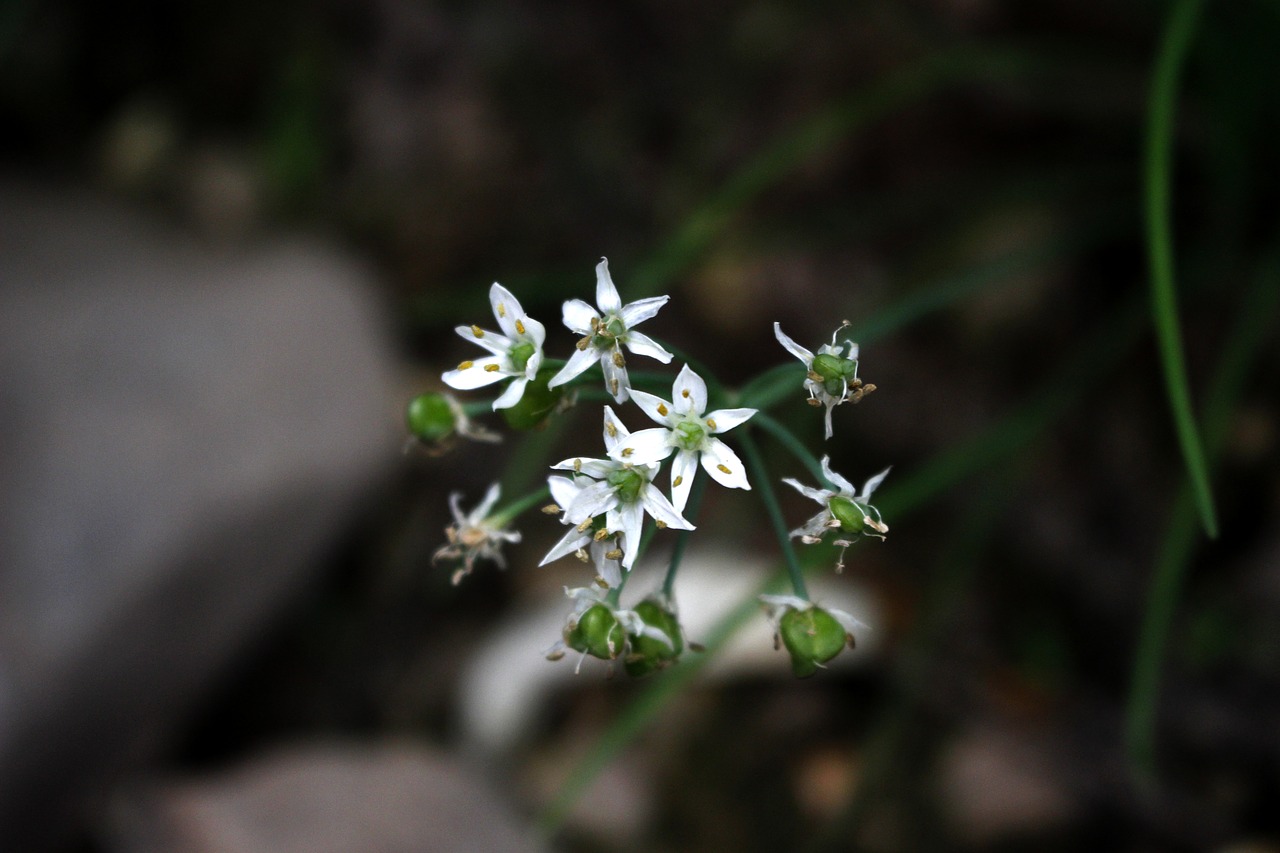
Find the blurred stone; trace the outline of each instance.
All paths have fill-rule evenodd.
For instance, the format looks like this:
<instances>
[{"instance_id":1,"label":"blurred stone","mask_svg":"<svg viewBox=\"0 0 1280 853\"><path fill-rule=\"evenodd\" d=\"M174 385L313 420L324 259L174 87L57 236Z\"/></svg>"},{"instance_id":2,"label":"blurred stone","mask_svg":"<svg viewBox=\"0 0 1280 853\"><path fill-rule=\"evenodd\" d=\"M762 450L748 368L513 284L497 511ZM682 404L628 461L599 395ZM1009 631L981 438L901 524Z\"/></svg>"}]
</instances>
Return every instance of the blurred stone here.
<instances>
[{"instance_id":1,"label":"blurred stone","mask_svg":"<svg viewBox=\"0 0 1280 853\"><path fill-rule=\"evenodd\" d=\"M458 761L407 743L371 747L327 745L294 748L259 757L238 768L216 776L159 784L118 804L106 848L112 853L237 853L260 850L275 853L517 853L540 850L491 788Z\"/></svg>"},{"instance_id":2,"label":"blurred stone","mask_svg":"<svg viewBox=\"0 0 1280 853\"><path fill-rule=\"evenodd\" d=\"M151 756L202 690L308 576L399 444L391 356L365 273L348 259L314 247L278 244L238 253L215 253L109 205L9 184L0 193L0 445L5 449L0 471L0 835L7 850L40 850L75 831L85 803L118 769Z\"/></svg>"}]
</instances>

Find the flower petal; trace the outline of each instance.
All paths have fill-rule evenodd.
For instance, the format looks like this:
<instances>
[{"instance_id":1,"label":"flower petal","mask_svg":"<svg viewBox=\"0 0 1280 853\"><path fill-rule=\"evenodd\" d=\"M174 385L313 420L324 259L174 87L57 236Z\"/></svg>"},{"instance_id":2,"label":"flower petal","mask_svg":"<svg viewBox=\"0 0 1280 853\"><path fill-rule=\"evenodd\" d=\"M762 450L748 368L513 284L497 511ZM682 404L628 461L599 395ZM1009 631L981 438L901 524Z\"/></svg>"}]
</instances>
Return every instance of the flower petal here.
<instances>
[{"instance_id":1,"label":"flower petal","mask_svg":"<svg viewBox=\"0 0 1280 853\"><path fill-rule=\"evenodd\" d=\"M650 483L641 488L641 497L645 511L656 520L661 521L669 528L692 530L696 527L686 520L660 491L657 487Z\"/></svg>"},{"instance_id":2,"label":"flower petal","mask_svg":"<svg viewBox=\"0 0 1280 853\"><path fill-rule=\"evenodd\" d=\"M655 395L642 391L632 389L631 394L632 400L650 419L659 424L666 426L670 426L671 407L670 403Z\"/></svg>"},{"instance_id":3,"label":"flower petal","mask_svg":"<svg viewBox=\"0 0 1280 853\"><path fill-rule=\"evenodd\" d=\"M518 333L516 321L524 316L524 312L519 302L513 294L499 283L495 282L491 287L489 294L489 299L495 317L504 333L509 337L516 337Z\"/></svg>"},{"instance_id":4,"label":"flower petal","mask_svg":"<svg viewBox=\"0 0 1280 853\"><path fill-rule=\"evenodd\" d=\"M633 432L623 440L616 443L609 451L610 458L626 463L650 465L668 457L675 449L669 442L671 431L661 426Z\"/></svg>"},{"instance_id":5,"label":"flower petal","mask_svg":"<svg viewBox=\"0 0 1280 853\"><path fill-rule=\"evenodd\" d=\"M750 490L751 488L746 475L744 465L731 448L719 439L709 438L703 446L700 461L703 468L715 480L726 487Z\"/></svg>"},{"instance_id":6,"label":"flower petal","mask_svg":"<svg viewBox=\"0 0 1280 853\"><path fill-rule=\"evenodd\" d=\"M592 537L586 533L580 533L575 527L571 527L560 540L556 543L538 565L543 566L585 547L592 541Z\"/></svg>"},{"instance_id":7,"label":"flower petal","mask_svg":"<svg viewBox=\"0 0 1280 853\"><path fill-rule=\"evenodd\" d=\"M624 554L622 560L622 566L627 569L632 568L639 551L644 514L644 508L639 502L619 505L617 515L618 531L622 533L623 537Z\"/></svg>"},{"instance_id":8,"label":"flower petal","mask_svg":"<svg viewBox=\"0 0 1280 853\"><path fill-rule=\"evenodd\" d=\"M562 310L562 322L569 329L584 335L592 332L591 320L600 320L600 314L587 303L579 299L572 299L563 303Z\"/></svg>"},{"instance_id":9,"label":"flower petal","mask_svg":"<svg viewBox=\"0 0 1280 853\"><path fill-rule=\"evenodd\" d=\"M550 467L555 470L569 470L586 475L594 479L604 479L612 472L620 468L619 464L612 460L583 457L573 457L554 464Z\"/></svg>"},{"instance_id":10,"label":"flower petal","mask_svg":"<svg viewBox=\"0 0 1280 853\"><path fill-rule=\"evenodd\" d=\"M529 380L523 376L513 380L500 396L493 402L492 407L495 411L501 409L513 407L519 402L523 395Z\"/></svg>"},{"instance_id":11,"label":"flower petal","mask_svg":"<svg viewBox=\"0 0 1280 853\"><path fill-rule=\"evenodd\" d=\"M655 359L664 364L668 363L673 359L673 355L648 336L634 331L629 331L625 336L624 344L630 352Z\"/></svg>"},{"instance_id":12,"label":"flower petal","mask_svg":"<svg viewBox=\"0 0 1280 853\"><path fill-rule=\"evenodd\" d=\"M491 356L470 363L468 367L446 371L442 376L442 380L451 387L460 390L472 390L489 385L508 377L499 370L486 370L486 366L493 365L500 368L502 359L496 356Z\"/></svg>"},{"instance_id":13,"label":"flower petal","mask_svg":"<svg viewBox=\"0 0 1280 853\"><path fill-rule=\"evenodd\" d=\"M678 411L699 416L705 411L707 403L707 388L704 380L686 364L682 368L673 384L673 404Z\"/></svg>"},{"instance_id":14,"label":"flower petal","mask_svg":"<svg viewBox=\"0 0 1280 853\"><path fill-rule=\"evenodd\" d=\"M546 334L544 324L537 320L526 315L522 315L520 319L525 328L526 332L525 336L540 350L544 344Z\"/></svg>"},{"instance_id":15,"label":"flower petal","mask_svg":"<svg viewBox=\"0 0 1280 853\"><path fill-rule=\"evenodd\" d=\"M698 453L682 449L673 460L671 468L671 500L674 508L682 514L688 501L690 493L698 467Z\"/></svg>"},{"instance_id":16,"label":"flower petal","mask_svg":"<svg viewBox=\"0 0 1280 853\"><path fill-rule=\"evenodd\" d=\"M603 436L606 452L612 457L614 448L627 439L632 434L618 418L612 408L606 405L604 409Z\"/></svg>"},{"instance_id":17,"label":"flower petal","mask_svg":"<svg viewBox=\"0 0 1280 853\"><path fill-rule=\"evenodd\" d=\"M576 525L602 514L618 504L618 499L613 486L606 482L598 481L583 488L567 509L565 516L567 522Z\"/></svg>"},{"instance_id":18,"label":"flower petal","mask_svg":"<svg viewBox=\"0 0 1280 853\"><path fill-rule=\"evenodd\" d=\"M595 349L589 347L582 350L575 350L564 366L548 383L548 387L556 387L572 380L590 368L597 360L598 354Z\"/></svg>"},{"instance_id":19,"label":"flower petal","mask_svg":"<svg viewBox=\"0 0 1280 853\"><path fill-rule=\"evenodd\" d=\"M707 414L705 419L709 422L714 422L713 434L720 434L728 431L745 422L757 413L758 409L748 408L727 409L717 410Z\"/></svg>"},{"instance_id":20,"label":"flower petal","mask_svg":"<svg viewBox=\"0 0 1280 853\"><path fill-rule=\"evenodd\" d=\"M596 267L597 281L596 302L601 312L607 314L620 311L622 304L620 297L609 272L607 258L602 258Z\"/></svg>"},{"instance_id":21,"label":"flower petal","mask_svg":"<svg viewBox=\"0 0 1280 853\"><path fill-rule=\"evenodd\" d=\"M786 478L781 481L791 486L803 495L825 506L826 504L834 494L832 491L812 488L804 485L792 478Z\"/></svg>"},{"instance_id":22,"label":"flower petal","mask_svg":"<svg viewBox=\"0 0 1280 853\"><path fill-rule=\"evenodd\" d=\"M670 297L665 295L661 296L642 299L624 306L621 310L620 315L625 325L629 329L655 316L662 307L669 301Z\"/></svg>"},{"instance_id":23,"label":"flower petal","mask_svg":"<svg viewBox=\"0 0 1280 853\"><path fill-rule=\"evenodd\" d=\"M615 559L610 559L605 556L610 550L603 542L593 542L590 548L590 552L596 568L597 575L611 588L615 588L621 584L622 576L619 560Z\"/></svg>"},{"instance_id":24,"label":"flower petal","mask_svg":"<svg viewBox=\"0 0 1280 853\"><path fill-rule=\"evenodd\" d=\"M858 496L858 500L862 501L866 501L870 499L873 493L883 481L891 469L891 465L866 481L861 492Z\"/></svg>"},{"instance_id":25,"label":"flower petal","mask_svg":"<svg viewBox=\"0 0 1280 853\"><path fill-rule=\"evenodd\" d=\"M480 329L481 334L477 336L474 331L480 327L457 326L454 331L464 339L480 346L497 355L504 355L514 343L504 335L491 331Z\"/></svg>"},{"instance_id":26,"label":"flower petal","mask_svg":"<svg viewBox=\"0 0 1280 853\"><path fill-rule=\"evenodd\" d=\"M564 512L583 487L569 477L549 476L547 482L553 500Z\"/></svg>"},{"instance_id":27,"label":"flower petal","mask_svg":"<svg viewBox=\"0 0 1280 853\"><path fill-rule=\"evenodd\" d=\"M775 322L774 325L775 336L781 345L789 352L808 366L813 360L814 354L798 344L781 330L780 323Z\"/></svg>"},{"instance_id":28,"label":"flower petal","mask_svg":"<svg viewBox=\"0 0 1280 853\"><path fill-rule=\"evenodd\" d=\"M840 493L851 498L855 493L853 485L845 478L831 469L829 463L829 456L824 456L821 461L821 465L824 476L831 483L836 486Z\"/></svg>"},{"instance_id":29,"label":"flower petal","mask_svg":"<svg viewBox=\"0 0 1280 853\"><path fill-rule=\"evenodd\" d=\"M499 498L501 493L500 483L495 482L490 486L481 502L472 512L467 518L473 525L478 523L488 517L490 511Z\"/></svg>"},{"instance_id":30,"label":"flower petal","mask_svg":"<svg viewBox=\"0 0 1280 853\"><path fill-rule=\"evenodd\" d=\"M629 398L630 387L628 374L625 366L619 366L613 360L613 354L610 350L600 354L600 361L607 391L612 395L618 404L625 403Z\"/></svg>"}]
</instances>

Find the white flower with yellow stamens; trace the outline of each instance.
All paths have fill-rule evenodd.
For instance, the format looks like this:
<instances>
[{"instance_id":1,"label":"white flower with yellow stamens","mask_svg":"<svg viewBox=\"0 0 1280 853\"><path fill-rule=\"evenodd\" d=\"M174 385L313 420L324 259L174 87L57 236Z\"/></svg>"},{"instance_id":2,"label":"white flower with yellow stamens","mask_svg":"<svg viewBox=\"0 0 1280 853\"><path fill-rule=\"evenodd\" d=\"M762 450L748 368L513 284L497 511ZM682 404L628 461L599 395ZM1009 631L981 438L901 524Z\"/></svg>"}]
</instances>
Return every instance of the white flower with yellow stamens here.
<instances>
[{"instance_id":1,"label":"white flower with yellow stamens","mask_svg":"<svg viewBox=\"0 0 1280 853\"><path fill-rule=\"evenodd\" d=\"M686 365L674 381L671 401L638 390L632 392L633 401L653 420L663 426L634 432L609 452L612 459L639 464L653 464L675 453L671 470L672 502L677 511L684 511L699 464L716 481L729 488L750 489L743 465L733 450L715 436L726 432L743 423L758 412L754 408L723 409L705 413L708 401L705 381Z\"/></svg>"},{"instance_id":2,"label":"white flower with yellow stamens","mask_svg":"<svg viewBox=\"0 0 1280 853\"><path fill-rule=\"evenodd\" d=\"M835 541L836 545L846 548L852 543L851 537L864 536L884 539L889 529L882 519L880 513L870 502L872 494L889 473L889 467L867 480L860 492L855 492L854 486L845 478L831 470L828 457L824 456L820 462L825 479L836 486L836 490L812 488L790 478L782 480L802 494L822 505L823 510L809 519L804 525L791 531L790 536L811 545L820 542L827 533L834 530L844 535ZM843 569L843 550L836 569Z\"/></svg>"},{"instance_id":3,"label":"white flower with yellow stamens","mask_svg":"<svg viewBox=\"0 0 1280 853\"><path fill-rule=\"evenodd\" d=\"M551 388L571 381L599 361L608 391L619 405L628 400L630 388L622 347L636 354L651 357L665 364L670 362L673 356L649 337L634 330L635 326L653 317L668 300L669 296L646 298L624 306L609 273L607 259L602 258L596 268L597 278L596 300L599 311L580 299L569 300L563 304L563 323L570 330L584 336L577 344L577 349L564 366L548 383Z\"/></svg>"},{"instance_id":4,"label":"white flower with yellow stamens","mask_svg":"<svg viewBox=\"0 0 1280 853\"><path fill-rule=\"evenodd\" d=\"M461 362L456 369L445 372L441 379L451 387L461 390L472 390L510 378L514 380L493 403L493 410L514 407L523 396L526 386L536 375L543 359L542 347L545 339L545 328L541 323L527 316L516 298L505 288L495 282L490 289L490 303L502 333L491 332L474 325L456 327L455 331L462 337L477 344L493 354L489 357Z\"/></svg>"},{"instance_id":5,"label":"white flower with yellow stamens","mask_svg":"<svg viewBox=\"0 0 1280 853\"><path fill-rule=\"evenodd\" d=\"M832 409L845 401L857 402L876 389L875 385L865 384L857 377L859 348L857 343L849 340L837 346L837 335L850 324L846 321L833 333L831 344L823 344L816 354L801 346L783 332L778 322L774 323L775 335L780 344L805 365L807 372L803 386L810 396L808 401L814 406L825 406L825 438L829 439L833 436Z\"/></svg>"},{"instance_id":6,"label":"white flower with yellow stamens","mask_svg":"<svg viewBox=\"0 0 1280 853\"><path fill-rule=\"evenodd\" d=\"M452 583L456 585L472 571L476 560L484 558L491 559L502 569L506 566L501 550L503 543L517 543L521 541L521 533L505 528L508 519L500 517L490 517L490 512L500 496L500 484L494 483L489 488L481 503L469 513L464 513L460 506L461 493L453 492L449 498L449 506L455 522L446 528L447 544L436 551L432 558L433 562L445 559L463 561L463 565L452 575Z\"/></svg>"}]
</instances>

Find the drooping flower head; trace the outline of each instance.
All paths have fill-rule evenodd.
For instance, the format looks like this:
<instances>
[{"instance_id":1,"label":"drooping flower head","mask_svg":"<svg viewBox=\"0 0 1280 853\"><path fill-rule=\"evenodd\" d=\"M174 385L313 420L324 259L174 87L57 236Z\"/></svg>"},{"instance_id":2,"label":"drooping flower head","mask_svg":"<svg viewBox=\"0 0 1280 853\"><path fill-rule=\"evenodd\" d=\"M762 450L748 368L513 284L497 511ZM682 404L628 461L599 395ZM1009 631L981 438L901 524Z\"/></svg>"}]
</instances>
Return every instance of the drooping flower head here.
<instances>
[{"instance_id":1,"label":"drooping flower head","mask_svg":"<svg viewBox=\"0 0 1280 853\"><path fill-rule=\"evenodd\" d=\"M578 493L570 497L567 488L560 485L569 501L562 520L576 527L544 558L544 564L559 555L576 549L565 550L567 541L576 533L579 538L594 526L597 518L604 515L606 535L621 534L623 538L622 567L630 570L638 553L644 514L651 515L660 526L689 530L694 529L651 482L658 466L633 464L608 458L574 457L552 465L552 469L570 471L579 476L571 483ZM606 451L611 451L631 435L617 418L611 408L604 408L604 436Z\"/></svg>"},{"instance_id":2,"label":"drooping flower head","mask_svg":"<svg viewBox=\"0 0 1280 853\"><path fill-rule=\"evenodd\" d=\"M798 344L781 330L779 322L774 323L775 335L780 344L794 356L804 363L807 371L804 387L808 392L810 403L815 406L825 406L825 438L829 439L833 436L832 411L835 406L847 401L857 403L866 395L874 391L876 386L864 383L857 377L859 347L852 341L837 344L838 333L848 325L847 321L833 333L831 343L822 345L816 354Z\"/></svg>"},{"instance_id":3,"label":"drooping flower head","mask_svg":"<svg viewBox=\"0 0 1280 853\"><path fill-rule=\"evenodd\" d=\"M848 613L834 608L821 607L808 600L788 595L762 595L758 598L765 605L769 618L775 625L775 649L780 641L790 653L794 675L808 678L847 646L854 647L854 629L868 627Z\"/></svg>"},{"instance_id":4,"label":"drooping flower head","mask_svg":"<svg viewBox=\"0 0 1280 853\"><path fill-rule=\"evenodd\" d=\"M519 543L522 535L517 531L505 529L506 519L498 517L490 517L490 512L500 496L500 484L494 483L489 488L480 504L469 513L464 513L460 507L461 493L455 492L450 494L449 503L454 522L445 529L447 543L434 553L433 562L441 560L462 560L463 564L453 573L452 582L455 586L473 570L475 560L489 558L501 568L507 566L501 551L503 543Z\"/></svg>"},{"instance_id":5,"label":"drooping flower head","mask_svg":"<svg viewBox=\"0 0 1280 853\"><path fill-rule=\"evenodd\" d=\"M445 372L442 377L444 382L455 389L472 390L510 378L512 382L493 404L494 410L512 407L520 400L529 382L534 379L543 360L542 348L545 338L545 326L525 314L518 300L505 288L495 282L490 289L490 303L502 333L487 331L475 325L455 327L457 334L489 351L491 356L472 361L463 361L456 369Z\"/></svg>"},{"instance_id":6,"label":"drooping flower head","mask_svg":"<svg viewBox=\"0 0 1280 853\"><path fill-rule=\"evenodd\" d=\"M621 657L628 661L638 648L652 649L661 648L666 650L665 663L673 659L677 653L676 643L660 625L653 624L635 610L623 609L612 603L604 592L597 588L565 588L565 594L574 601L574 609L567 619L562 638L547 651L546 656L551 660L559 660L570 649L611 662ZM642 675L658 667L655 661L655 665L632 674Z\"/></svg>"},{"instance_id":7,"label":"drooping flower head","mask_svg":"<svg viewBox=\"0 0 1280 853\"><path fill-rule=\"evenodd\" d=\"M821 461L822 470L826 479L838 488L834 490L808 487L791 478L782 481L821 505L823 509L804 524L790 533L792 538L800 538L805 544L816 544L830 531L835 530L842 535L834 543L846 549L856 537L863 536L884 539L889 527L884 523L878 510L870 504L871 495L889 473L889 467L866 481L860 493L856 492L849 481L831 470L828 457L824 456ZM836 569L843 569L843 549Z\"/></svg>"},{"instance_id":8,"label":"drooping flower head","mask_svg":"<svg viewBox=\"0 0 1280 853\"><path fill-rule=\"evenodd\" d=\"M676 511L684 511L699 464L716 481L729 488L751 489L743 465L732 449L716 437L743 423L758 412L754 408L723 409L705 413L708 399L706 383L686 364L674 382L670 401L642 391L632 391L632 399L650 418L663 426L637 431L619 443L609 452L612 459L639 464L654 464L676 453L671 469L671 498Z\"/></svg>"},{"instance_id":9,"label":"drooping flower head","mask_svg":"<svg viewBox=\"0 0 1280 853\"><path fill-rule=\"evenodd\" d=\"M607 388L618 404L628 401L630 388L622 347L635 354L649 356L665 364L670 362L672 355L649 337L634 330L635 326L653 317L668 300L669 296L646 298L624 306L609 273L607 259L602 258L596 268L597 278L596 299L598 310L579 299L569 300L563 304L563 323L570 330L584 336L578 342L576 350L564 366L548 383L553 388L570 381L599 361Z\"/></svg>"}]
</instances>

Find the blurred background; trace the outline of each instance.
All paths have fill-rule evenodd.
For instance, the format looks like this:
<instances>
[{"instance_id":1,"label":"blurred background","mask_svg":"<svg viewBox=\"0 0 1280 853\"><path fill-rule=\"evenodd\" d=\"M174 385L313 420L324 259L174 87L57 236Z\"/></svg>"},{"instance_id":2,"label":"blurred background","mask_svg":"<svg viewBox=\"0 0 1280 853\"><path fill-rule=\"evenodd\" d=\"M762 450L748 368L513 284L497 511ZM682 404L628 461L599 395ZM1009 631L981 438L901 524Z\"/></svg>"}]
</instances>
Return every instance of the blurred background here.
<instances>
[{"instance_id":1,"label":"blurred background","mask_svg":"<svg viewBox=\"0 0 1280 853\"><path fill-rule=\"evenodd\" d=\"M1209 4L876 0L847 3L197 2L7 0L0 9L0 833L0 849L70 853L184 850L1280 850L1280 453L1277 430L1279 5L1261 0ZM568 352L560 302L591 296L598 257L606 254L624 300L672 295L645 331L694 355L732 387L789 358L773 339L772 322L812 349L849 319L874 396L837 410L831 442L799 390L772 412L855 483L892 464L880 503L891 537L852 548L839 577L828 545L805 550L821 592L873 625L856 650L813 679L794 680L752 599L780 557L753 495L711 491L676 592L692 636L710 649L642 682L540 660L568 609L560 588L584 580L575 565L534 569L559 526L534 513L504 573L485 563L456 588L430 555L443 543L451 490L470 508L495 479L515 498L555 459L596 452L599 409L583 405L543 432L507 433L505 444L403 449L403 405L473 350L451 333L457 323L490 325L487 285L501 280L548 329L548 355ZM1144 202L1149 95L1162 34L1175 10L1191 13L1177 96L1171 203L1179 310L1192 403L1205 444L1221 534L1207 539L1189 493L1150 317ZM809 478L788 454L760 437L775 477ZM813 505L788 492L783 512L798 525Z\"/></svg>"}]
</instances>

